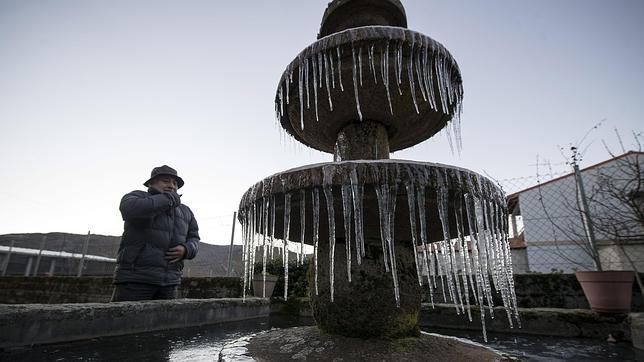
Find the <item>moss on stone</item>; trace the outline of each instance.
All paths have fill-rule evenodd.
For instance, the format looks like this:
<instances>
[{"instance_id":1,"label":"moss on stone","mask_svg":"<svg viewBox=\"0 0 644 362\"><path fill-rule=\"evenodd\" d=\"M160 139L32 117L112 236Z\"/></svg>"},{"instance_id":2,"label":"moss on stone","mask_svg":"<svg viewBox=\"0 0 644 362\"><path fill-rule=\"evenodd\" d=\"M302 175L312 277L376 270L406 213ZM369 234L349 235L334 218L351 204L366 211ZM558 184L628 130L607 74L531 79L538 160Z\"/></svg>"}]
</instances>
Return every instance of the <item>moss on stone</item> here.
<instances>
[{"instance_id":1,"label":"moss on stone","mask_svg":"<svg viewBox=\"0 0 644 362\"><path fill-rule=\"evenodd\" d=\"M383 336L390 338L395 338L411 336L420 336L420 330L418 324L418 312L413 313L401 314L396 315L391 318L391 322L387 325L387 329L383 332Z\"/></svg>"}]
</instances>

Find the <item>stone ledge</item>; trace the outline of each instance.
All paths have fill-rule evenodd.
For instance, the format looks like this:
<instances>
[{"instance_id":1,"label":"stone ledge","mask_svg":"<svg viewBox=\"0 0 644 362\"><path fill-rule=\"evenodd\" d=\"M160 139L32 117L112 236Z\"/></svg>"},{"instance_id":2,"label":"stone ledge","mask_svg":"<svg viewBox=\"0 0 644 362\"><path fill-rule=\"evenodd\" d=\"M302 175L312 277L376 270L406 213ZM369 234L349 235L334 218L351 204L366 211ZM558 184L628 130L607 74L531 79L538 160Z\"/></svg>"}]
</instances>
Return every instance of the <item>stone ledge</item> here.
<instances>
[{"instance_id":1,"label":"stone ledge","mask_svg":"<svg viewBox=\"0 0 644 362\"><path fill-rule=\"evenodd\" d=\"M96 303L48 305L44 304L12 305L0 305L0 348L9 348L39 344L64 342L106 336L111 336L203 325L265 317L271 312L269 300L257 298L247 298L245 302L234 297L226 299L186 299L138 302Z\"/></svg>"},{"instance_id":2,"label":"stone ledge","mask_svg":"<svg viewBox=\"0 0 644 362\"><path fill-rule=\"evenodd\" d=\"M519 308L520 319L522 324L521 328L510 328L505 310L501 307L495 307L494 312L495 318L491 320L486 308L486 330L492 332L520 334L547 335L551 336L597 338L605 340L609 334L619 340L631 341L631 320L634 314L599 314L590 310L578 309L534 308ZM472 322L468 321L467 315L457 315L454 306L449 304L436 304L433 310L430 304L423 304L421 310L419 321L420 327L432 327L458 329L481 330L481 321L478 307L472 305Z\"/></svg>"},{"instance_id":3,"label":"stone ledge","mask_svg":"<svg viewBox=\"0 0 644 362\"><path fill-rule=\"evenodd\" d=\"M633 346L638 349L644 350L644 313L631 313L630 316L631 323L630 325L630 329Z\"/></svg>"}]
</instances>

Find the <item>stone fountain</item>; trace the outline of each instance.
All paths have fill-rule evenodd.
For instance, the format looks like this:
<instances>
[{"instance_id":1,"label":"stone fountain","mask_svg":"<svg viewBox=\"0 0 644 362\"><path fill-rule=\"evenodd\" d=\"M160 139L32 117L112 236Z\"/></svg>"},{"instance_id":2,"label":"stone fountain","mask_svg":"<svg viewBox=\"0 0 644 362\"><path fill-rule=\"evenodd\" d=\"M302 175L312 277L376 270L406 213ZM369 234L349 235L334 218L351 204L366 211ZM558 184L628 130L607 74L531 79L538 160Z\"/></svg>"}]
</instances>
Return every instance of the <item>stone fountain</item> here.
<instances>
[{"instance_id":1,"label":"stone fountain","mask_svg":"<svg viewBox=\"0 0 644 362\"><path fill-rule=\"evenodd\" d=\"M277 118L283 129L296 140L314 149L334 154L334 162L304 166L267 177L250 188L243 197L238 211L244 237L245 289L249 286L256 260L265 263L278 245L284 250L304 250L304 243L313 246L313 260L310 265L309 292L316 325L325 334L349 337L401 339L419 336L418 320L422 293L428 290L430 299L453 304L455 311L471 321L471 308L479 308L484 328L486 315L493 318L492 292L501 294L509 323L518 322L509 245L507 240L506 207L503 192L489 180L469 170L440 164L388 159L391 152L414 146L444 129L451 143L460 149L460 116L463 91L459 67L447 49L430 37L408 29L404 7L398 0L333 0L325 11L317 41L306 48L287 66L280 80L275 101ZM285 299L288 287L288 252L282 252L286 274ZM440 285L442 294L434 297L434 289Z\"/></svg>"}]
</instances>

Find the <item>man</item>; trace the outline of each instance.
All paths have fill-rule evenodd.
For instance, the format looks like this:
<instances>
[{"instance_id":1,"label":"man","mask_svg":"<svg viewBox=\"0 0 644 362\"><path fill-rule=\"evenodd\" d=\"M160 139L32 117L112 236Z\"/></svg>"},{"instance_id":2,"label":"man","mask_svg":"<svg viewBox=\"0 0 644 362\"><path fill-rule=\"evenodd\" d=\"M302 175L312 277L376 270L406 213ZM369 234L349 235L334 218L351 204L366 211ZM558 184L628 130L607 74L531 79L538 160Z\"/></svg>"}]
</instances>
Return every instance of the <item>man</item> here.
<instances>
[{"instance_id":1,"label":"man","mask_svg":"<svg viewBox=\"0 0 644 362\"><path fill-rule=\"evenodd\" d=\"M150 178L143 185L148 187L148 191L134 191L127 194L121 200L120 209L124 222L124 231L119 249L114 277L115 286L112 301L126 301L176 298L177 287L180 283L184 259L192 259L197 255L199 239L197 222L190 208L182 203L177 191L185 183L173 168L163 165L152 170Z\"/></svg>"}]
</instances>

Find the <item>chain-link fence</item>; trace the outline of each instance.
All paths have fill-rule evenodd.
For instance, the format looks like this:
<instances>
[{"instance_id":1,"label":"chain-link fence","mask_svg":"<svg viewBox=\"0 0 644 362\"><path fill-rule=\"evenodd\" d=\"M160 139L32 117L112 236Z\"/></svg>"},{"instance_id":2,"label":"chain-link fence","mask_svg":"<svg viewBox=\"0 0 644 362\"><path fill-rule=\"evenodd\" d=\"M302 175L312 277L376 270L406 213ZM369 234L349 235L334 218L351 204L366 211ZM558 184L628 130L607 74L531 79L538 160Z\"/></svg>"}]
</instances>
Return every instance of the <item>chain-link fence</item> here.
<instances>
[{"instance_id":1,"label":"chain-link fence","mask_svg":"<svg viewBox=\"0 0 644 362\"><path fill-rule=\"evenodd\" d=\"M642 196L644 157L642 153L631 152L576 172L572 166L568 172L552 173L499 181L507 193L510 216L510 233L515 273L571 273L578 270L595 270L598 266L605 270L644 270L644 242Z\"/></svg>"}]
</instances>

